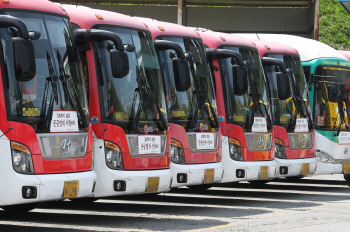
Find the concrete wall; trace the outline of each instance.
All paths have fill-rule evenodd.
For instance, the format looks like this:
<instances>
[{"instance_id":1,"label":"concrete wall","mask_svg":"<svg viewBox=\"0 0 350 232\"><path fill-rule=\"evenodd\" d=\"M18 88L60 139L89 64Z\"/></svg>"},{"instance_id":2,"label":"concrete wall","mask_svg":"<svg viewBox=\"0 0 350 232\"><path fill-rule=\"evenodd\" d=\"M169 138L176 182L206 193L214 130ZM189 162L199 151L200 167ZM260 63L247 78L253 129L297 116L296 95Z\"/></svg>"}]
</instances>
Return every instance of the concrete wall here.
<instances>
[{"instance_id":1,"label":"concrete wall","mask_svg":"<svg viewBox=\"0 0 350 232\"><path fill-rule=\"evenodd\" d=\"M250 33L248 32L271 33L279 33L292 34L306 37L313 38L314 11L313 7L307 8L246 8L224 7L185 7L184 25L194 27L196 26L229 33L239 32ZM108 10L129 15L153 18L158 20L176 23L177 17L177 6L140 6L118 5L99 5L87 4L87 6L99 9Z\"/></svg>"}]
</instances>

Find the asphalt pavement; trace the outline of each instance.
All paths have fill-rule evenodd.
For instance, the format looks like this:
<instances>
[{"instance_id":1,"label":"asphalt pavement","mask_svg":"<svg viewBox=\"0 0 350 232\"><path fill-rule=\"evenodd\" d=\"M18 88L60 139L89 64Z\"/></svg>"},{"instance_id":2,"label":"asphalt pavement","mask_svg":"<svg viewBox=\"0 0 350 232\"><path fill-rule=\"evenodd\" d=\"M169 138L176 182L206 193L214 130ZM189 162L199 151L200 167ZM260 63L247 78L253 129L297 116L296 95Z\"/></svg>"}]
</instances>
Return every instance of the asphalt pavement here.
<instances>
[{"instance_id":1,"label":"asphalt pavement","mask_svg":"<svg viewBox=\"0 0 350 232\"><path fill-rule=\"evenodd\" d=\"M237 184L219 184L206 191L196 192L185 187L174 189L169 193L154 195L140 195L117 197L100 199L93 203L72 202L68 200L44 203L38 208L28 213L22 214L9 214L4 211L0 210L0 231L117 231L285 231L350 231L350 188L344 180L342 175L326 175L324 176L307 177L300 180L290 180L282 179L258 186L245 182Z\"/></svg>"}]
</instances>

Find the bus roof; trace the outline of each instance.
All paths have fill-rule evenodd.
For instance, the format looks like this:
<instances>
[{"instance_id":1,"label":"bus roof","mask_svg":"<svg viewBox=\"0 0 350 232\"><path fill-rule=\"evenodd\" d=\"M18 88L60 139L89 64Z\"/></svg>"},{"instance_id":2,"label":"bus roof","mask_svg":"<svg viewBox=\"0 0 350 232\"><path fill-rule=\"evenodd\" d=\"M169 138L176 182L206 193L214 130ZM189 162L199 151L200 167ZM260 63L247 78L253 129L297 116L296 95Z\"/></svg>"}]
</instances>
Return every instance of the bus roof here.
<instances>
[{"instance_id":1,"label":"bus roof","mask_svg":"<svg viewBox=\"0 0 350 232\"><path fill-rule=\"evenodd\" d=\"M96 25L118 25L126 27L134 28L138 29L147 30L148 32L148 28L141 22L132 17L126 15L108 11L89 8L89 7L70 5L64 4L66 5L62 5L66 10L71 18L71 22L78 24L81 28L85 29L89 29Z\"/></svg>"},{"instance_id":2,"label":"bus roof","mask_svg":"<svg viewBox=\"0 0 350 232\"><path fill-rule=\"evenodd\" d=\"M318 41L297 36L280 34L236 34L247 38L258 39L276 42L282 43L290 46L298 50L300 57L303 62L312 60L320 58L338 58L347 60L343 55L331 47L325 44Z\"/></svg>"},{"instance_id":3,"label":"bus roof","mask_svg":"<svg viewBox=\"0 0 350 232\"><path fill-rule=\"evenodd\" d=\"M139 20L147 25L152 33L152 38L155 39L159 36L169 35L185 37L197 38L200 39L200 36L194 31L187 27L176 24L160 21L150 19L146 18L138 18L138 21Z\"/></svg>"},{"instance_id":4,"label":"bus roof","mask_svg":"<svg viewBox=\"0 0 350 232\"><path fill-rule=\"evenodd\" d=\"M339 52L343 55L350 61L350 51L342 51L338 50L338 52Z\"/></svg>"},{"instance_id":5,"label":"bus roof","mask_svg":"<svg viewBox=\"0 0 350 232\"><path fill-rule=\"evenodd\" d=\"M215 48L215 49L223 45L229 45L240 46L256 48L255 44L251 41L245 38L236 35L218 32L210 31L198 31L198 32L202 38L205 45L206 45L210 48Z\"/></svg>"},{"instance_id":6,"label":"bus roof","mask_svg":"<svg viewBox=\"0 0 350 232\"><path fill-rule=\"evenodd\" d=\"M62 8L58 5L48 0L10 0L7 2L0 1L0 7L2 10L7 9L11 10L20 9L26 9L30 10L46 12L64 15L68 17L68 15L64 8Z\"/></svg>"},{"instance_id":7,"label":"bus roof","mask_svg":"<svg viewBox=\"0 0 350 232\"><path fill-rule=\"evenodd\" d=\"M262 57L266 54L272 54L270 53L279 54L290 54L299 55L299 54L296 49L284 44L274 42L262 40L252 40L256 45L259 51L259 55Z\"/></svg>"}]
</instances>

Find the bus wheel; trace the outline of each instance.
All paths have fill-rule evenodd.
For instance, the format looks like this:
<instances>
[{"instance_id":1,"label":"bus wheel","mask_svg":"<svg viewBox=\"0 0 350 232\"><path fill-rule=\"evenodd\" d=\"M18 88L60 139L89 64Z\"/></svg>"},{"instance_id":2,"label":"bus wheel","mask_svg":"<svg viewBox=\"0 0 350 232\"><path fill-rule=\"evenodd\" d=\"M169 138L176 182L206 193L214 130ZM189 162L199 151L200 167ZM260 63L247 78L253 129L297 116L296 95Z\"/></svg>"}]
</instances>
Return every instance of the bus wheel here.
<instances>
[{"instance_id":1,"label":"bus wheel","mask_svg":"<svg viewBox=\"0 0 350 232\"><path fill-rule=\"evenodd\" d=\"M186 186L192 190L197 192L204 191L214 186L214 184L204 184L200 185Z\"/></svg>"},{"instance_id":2,"label":"bus wheel","mask_svg":"<svg viewBox=\"0 0 350 232\"><path fill-rule=\"evenodd\" d=\"M249 181L249 183L255 186L262 186L269 182L268 180L257 180L255 181Z\"/></svg>"},{"instance_id":3,"label":"bus wheel","mask_svg":"<svg viewBox=\"0 0 350 232\"><path fill-rule=\"evenodd\" d=\"M9 213L25 213L34 209L40 206L42 204L40 203L29 203L29 204L11 205L5 206L1 206L2 209Z\"/></svg>"},{"instance_id":4,"label":"bus wheel","mask_svg":"<svg viewBox=\"0 0 350 232\"><path fill-rule=\"evenodd\" d=\"M82 198L73 198L69 200L75 203L85 203L89 204L87 203L92 203L98 200L98 198L90 197L86 197Z\"/></svg>"}]
</instances>

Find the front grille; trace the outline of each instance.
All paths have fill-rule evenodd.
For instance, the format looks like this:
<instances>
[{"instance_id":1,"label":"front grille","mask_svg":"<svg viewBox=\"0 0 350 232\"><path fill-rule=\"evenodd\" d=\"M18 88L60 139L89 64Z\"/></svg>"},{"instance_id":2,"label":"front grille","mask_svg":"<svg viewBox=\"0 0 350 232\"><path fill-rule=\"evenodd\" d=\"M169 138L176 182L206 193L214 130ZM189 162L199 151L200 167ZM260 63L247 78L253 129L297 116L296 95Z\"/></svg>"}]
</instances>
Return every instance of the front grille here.
<instances>
[{"instance_id":1,"label":"front grille","mask_svg":"<svg viewBox=\"0 0 350 232\"><path fill-rule=\"evenodd\" d=\"M248 149L248 150L255 151L261 151L270 150L271 148L272 138L272 134L270 133L245 133Z\"/></svg>"},{"instance_id":2,"label":"front grille","mask_svg":"<svg viewBox=\"0 0 350 232\"><path fill-rule=\"evenodd\" d=\"M308 149L312 147L313 137L313 133L289 133L288 136L289 136L290 148L296 150L304 149Z\"/></svg>"},{"instance_id":3,"label":"front grille","mask_svg":"<svg viewBox=\"0 0 350 232\"><path fill-rule=\"evenodd\" d=\"M61 133L57 134L52 133L48 134L37 134L38 139L40 148L44 159L62 159L77 158L81 158L86 156L86 152L88 136L88 133Z\"/></svg>"}]
</instances>

